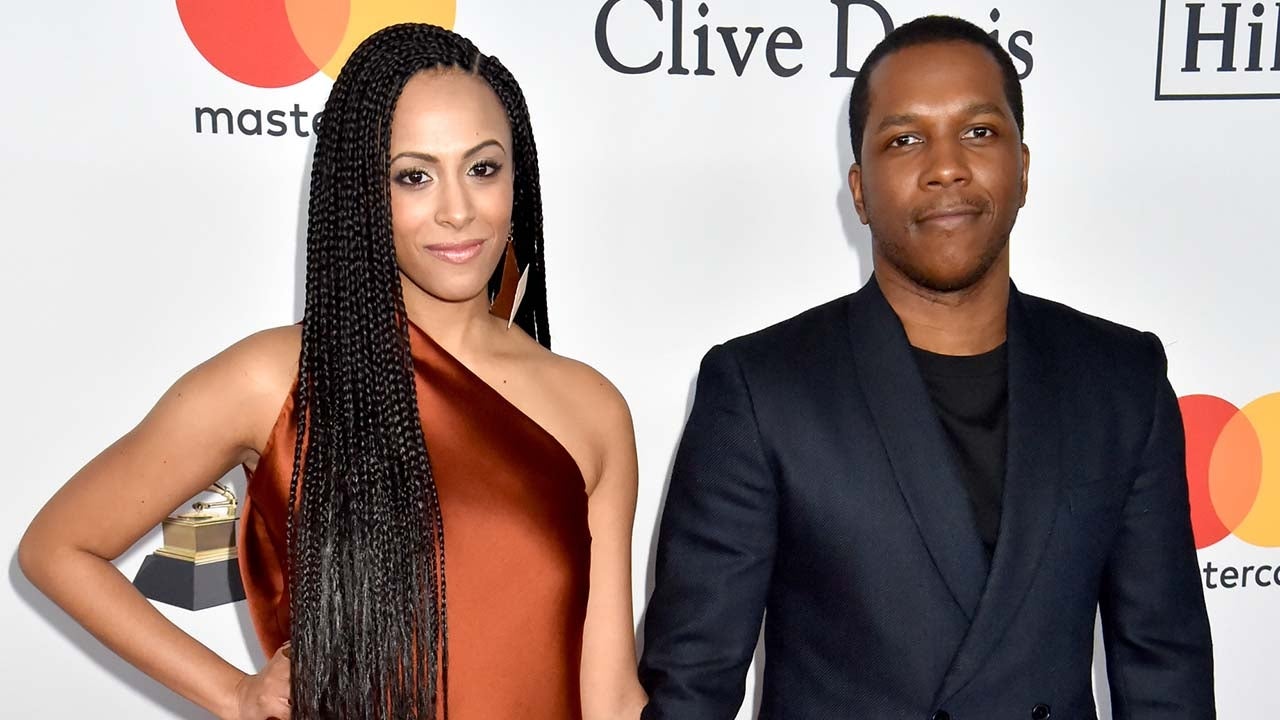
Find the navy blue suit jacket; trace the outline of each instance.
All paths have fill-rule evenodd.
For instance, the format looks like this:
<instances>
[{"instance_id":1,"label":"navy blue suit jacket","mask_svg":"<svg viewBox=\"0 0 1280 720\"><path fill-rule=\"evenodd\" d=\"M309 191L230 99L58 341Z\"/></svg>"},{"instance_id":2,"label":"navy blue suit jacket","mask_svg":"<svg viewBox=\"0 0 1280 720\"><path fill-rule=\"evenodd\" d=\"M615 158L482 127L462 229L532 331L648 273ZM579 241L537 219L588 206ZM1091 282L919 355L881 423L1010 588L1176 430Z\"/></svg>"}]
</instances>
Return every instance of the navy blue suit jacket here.
<instances>
[{"instance_id":1,"label":"navy blue suit jacket","mask_svg":"<svg viewBox=\"0 0 1280 720\"><path fill-rule=\"evenodd\" d=\"M1008 449L1000 533L990 562L975 526L969 499L901 325L873 278L861 291L712 349L702 363L693 408L677 454L659 533L655 589L646 616L641 676L650 697L645 720L731 720L743 699L745 676L765 614L765 664L760 719L950 718L954 720L1079 719L1097 717L1090 682L1096 611L1100 606L1115 720L1214 718L1211 641L1190 526L1181 418L1159 339L1011 290L1008 320Z\"/></svg>"}]
</instances>

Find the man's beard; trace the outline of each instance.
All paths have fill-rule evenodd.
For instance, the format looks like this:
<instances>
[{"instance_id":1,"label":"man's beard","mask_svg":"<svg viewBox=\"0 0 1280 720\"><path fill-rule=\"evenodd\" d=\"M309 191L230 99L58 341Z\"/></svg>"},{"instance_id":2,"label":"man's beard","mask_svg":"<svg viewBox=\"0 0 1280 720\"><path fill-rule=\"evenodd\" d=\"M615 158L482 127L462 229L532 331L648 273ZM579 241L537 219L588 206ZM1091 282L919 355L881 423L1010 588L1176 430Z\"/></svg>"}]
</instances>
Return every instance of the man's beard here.
<instances>
[{"instance_id":1,"label":"man's beard","mask_svg":"<svg viewBox=\"0 0 1280 720\"><path fill-rule=\"evenodd\" d=\"M916 285L926 290L936 293L954 293L969 289L982 280L994 265L1008 245L1009 233L1003 233L999 242L991 244L965 274L952 278L941 278L933 276L924 268L913 262L895 241L878 240L873 227L872 234L873 240L879 247L881 255L899 272Z\"/></svg>"}]
</instances>

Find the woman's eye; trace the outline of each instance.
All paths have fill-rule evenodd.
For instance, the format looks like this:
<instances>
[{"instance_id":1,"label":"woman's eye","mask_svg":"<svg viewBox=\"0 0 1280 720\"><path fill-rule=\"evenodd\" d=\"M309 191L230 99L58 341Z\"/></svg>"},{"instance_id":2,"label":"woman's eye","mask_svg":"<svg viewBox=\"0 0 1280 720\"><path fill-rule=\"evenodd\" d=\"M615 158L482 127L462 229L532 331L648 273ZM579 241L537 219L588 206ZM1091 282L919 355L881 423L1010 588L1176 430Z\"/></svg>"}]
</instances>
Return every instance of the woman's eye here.
<instances>
[{"instance_id":1,"label":"woman's eye","mask_svg":"<svg viewBox=\"0 0 1280 720\"><path fill-rule=\"evenodd\" d=\"M416 169L407 169L399 172L396 177L397 181L403 185L414 186L422 185L430 181L430 177L424 170Z\"/></svg>"},{"instance_id":2,"label":"woman's eye","mask_svg":"<svg viewBox=\"0 0 1280 720\"><path fill-rule=\"evenodd\" d=\"M481 161L472 166L470 170L470 174L477 177L489 177L496 174L502 166L492 161Z\"/></svg>"}]
</instances>

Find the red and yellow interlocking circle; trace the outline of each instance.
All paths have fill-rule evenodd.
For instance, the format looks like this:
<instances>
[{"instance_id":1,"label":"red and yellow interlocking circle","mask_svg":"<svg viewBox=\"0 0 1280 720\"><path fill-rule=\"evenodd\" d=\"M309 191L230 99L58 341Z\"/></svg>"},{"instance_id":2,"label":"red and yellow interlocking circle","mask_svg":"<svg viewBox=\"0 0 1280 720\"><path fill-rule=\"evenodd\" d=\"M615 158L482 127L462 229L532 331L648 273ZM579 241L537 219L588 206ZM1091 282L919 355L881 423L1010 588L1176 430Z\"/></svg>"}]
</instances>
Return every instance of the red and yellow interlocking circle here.
<instances>
[{"instance_id":1,"label":"red and yellow interlocking circle","mask_svg":"<svg viewBox=\"0 0 1280 720\"><path fill-rule=\"evenodd\" d=\"M1197 548L1205 548L1232 534L1244 542L1263 547L1280 547L1280 392L1267 395L1239 408L1220 398L1209 395L1193 395L1180 398L1187 443L1187 469L1193 528Z\"/></svg>"},{"instance_id":2,"label":"red and yellow interlocking circle","mask_svg":"<svg viewBox=\"0 0 1280 720\"><path fill-rule=\"evenodd\" d=\"M320 71L333 78L359 43L375 32L390 25L405 22L425 22L452 29L456 13L456 0L177 0L178 13L187 34L196 48L211 65L230 78L252 86L274 88L296 84Z\"/></svg>"}]
</instances>

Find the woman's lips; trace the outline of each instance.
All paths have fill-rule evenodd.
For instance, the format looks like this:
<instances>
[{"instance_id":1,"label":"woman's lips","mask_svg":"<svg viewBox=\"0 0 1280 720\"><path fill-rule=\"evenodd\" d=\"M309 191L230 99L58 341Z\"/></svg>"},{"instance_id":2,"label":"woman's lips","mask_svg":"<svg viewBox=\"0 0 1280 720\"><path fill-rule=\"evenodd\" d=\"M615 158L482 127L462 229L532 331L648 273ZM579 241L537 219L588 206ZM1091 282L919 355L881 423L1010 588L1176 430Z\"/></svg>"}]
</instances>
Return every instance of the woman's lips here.
<instances>
[{"instance_id":1,"label":"woman's lips","mask_svg":"<svg viewBox=\"0 0 1280 720\"><path fill-rule=\"evenodd\" d=\"M479 255L486 240L480 239L456 243L440 243L425 246L425 250L433 256L447 262L454 264L463 264L473 259Z\"/></svg>"}]
</instances>

